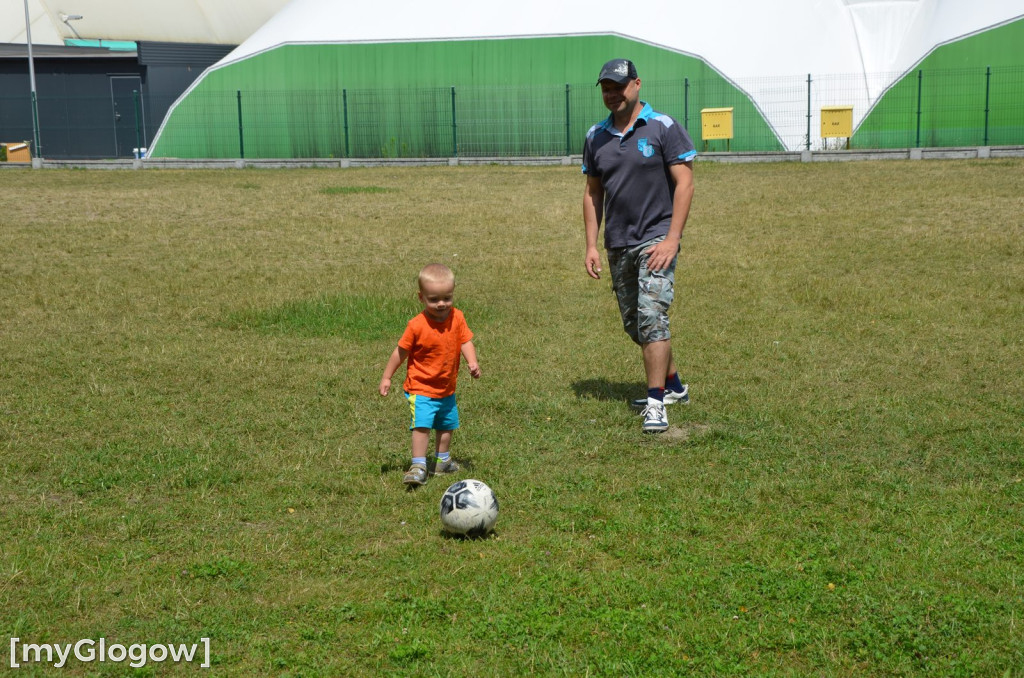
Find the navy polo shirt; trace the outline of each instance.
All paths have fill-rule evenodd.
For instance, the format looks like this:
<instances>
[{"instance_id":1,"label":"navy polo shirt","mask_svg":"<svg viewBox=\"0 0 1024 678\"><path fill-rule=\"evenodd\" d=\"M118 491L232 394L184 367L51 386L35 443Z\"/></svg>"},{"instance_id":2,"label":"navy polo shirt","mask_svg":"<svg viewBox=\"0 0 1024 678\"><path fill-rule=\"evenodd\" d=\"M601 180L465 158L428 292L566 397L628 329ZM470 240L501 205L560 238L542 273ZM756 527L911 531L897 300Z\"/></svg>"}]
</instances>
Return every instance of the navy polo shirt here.
<instances>
[{"instance_id":1,"label":"navy polo shirt","mask_svg":"<svg viewBox=\"0 0 1024 678\"><path fill-rule=\"evenodd\" d=\"M604 215L605 229L605 247L609 249L634 246L668 233L672 215L674 186L669 169L671 165L692 161L696 156L696 151L687 131L670 116L656 112L644 101L643 107L633 127L624 133L614 130L612 115L588 131L584 147L582 172L589 176L600 177L605 193Z\"/></svg>"}]
</instances>

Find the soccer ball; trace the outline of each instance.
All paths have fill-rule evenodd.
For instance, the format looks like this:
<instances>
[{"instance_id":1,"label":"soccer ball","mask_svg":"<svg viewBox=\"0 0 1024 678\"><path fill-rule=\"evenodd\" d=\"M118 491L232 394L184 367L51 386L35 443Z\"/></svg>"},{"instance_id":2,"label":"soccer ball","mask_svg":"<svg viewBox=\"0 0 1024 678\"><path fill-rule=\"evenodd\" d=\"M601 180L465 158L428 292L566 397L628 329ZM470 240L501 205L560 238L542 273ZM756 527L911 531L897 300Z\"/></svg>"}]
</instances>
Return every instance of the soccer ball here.
<instances>
[{"instance_id":1,"label":"soccer ball","mask_svg":"<svg viewBox=\"0 0 1024 678\"><path fill-rule=\"evenodd\" d=\"M449 533L474 537L482 537L492 530L498 515L498 502L492 490L483 482L473 479L456 481L444 493L440 502L440 516L443 527Z\"/></svg>"}]
</instances>

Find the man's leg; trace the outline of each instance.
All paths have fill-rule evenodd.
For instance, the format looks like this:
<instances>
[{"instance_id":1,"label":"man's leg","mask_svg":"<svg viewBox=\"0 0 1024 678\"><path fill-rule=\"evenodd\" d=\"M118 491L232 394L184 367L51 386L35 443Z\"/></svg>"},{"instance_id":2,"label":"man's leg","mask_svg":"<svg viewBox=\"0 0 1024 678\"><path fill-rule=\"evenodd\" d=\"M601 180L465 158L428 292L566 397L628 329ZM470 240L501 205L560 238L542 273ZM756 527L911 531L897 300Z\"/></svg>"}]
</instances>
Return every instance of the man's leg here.
<instances>
[{"instance_id":1,"label":"man's leg","mask_svg":"<svg viewBox=\"0 0 1024 678\"><path fill-rule=\"evenodd\" d=\"M659 433L668 429L668 422L665 410L664 398L667 366L671 361L671 346L668 340L649 342L642 345L642 353L648 388L648 395L643 413L644 418L643 431L647 433Z\"/></svg>"},{"instance_id":2,"label":"man's leg","mask_svg":"<svg viewBox=\"0 0 1024 678\"><path fill-rule=\"evenodd\" d=\"M665 389L666 378L670 375L675 373L674 364L672 357L671 344L669 340L652 342L642 345L643 359L648 389L655 388Z\"/></svg>"},{"instance_id":3,"label":"man's leg","mask_svg":"<svg viewBox=\"0 0 1024 678\"><path fill-rule=\"evenodd\" d=\"M644 365L648 388L648 401L644 411L643 431L657 434L668 429L668 422L665 410L665 389L670 367L673 363L670 337L668 312L673 299L675 258L667 268L654 271L647 267L649 250L644 248L639 257L637 312L638 318L638 334L641 342ZM660 239L645 244L652 245Z\"/></svg>"},{"instance_id":4,"label":"man's leg","mask_svg":"<svg viewBox=\"0 0 1024 678\"><path fill-rule=\"evenodd\" d=\"M650 377L651 370L658 371L656 366L652 366L652 362L644 345L641 346L645 370L648 382L648 388L664 388L665 392L664 401L665 405L681 402L686 405L689 401L687 384L680 383L671 349L669 349L669 361L664 377L664 384L658 385L656 379L653 383ZM645 396L631 401L631 406L635 409L641 410L646 407L648 398ZM653 349L652 353L657 353L657 349ZM674 376L674 380L670 379Z\"/></svg>"}]
</instances>

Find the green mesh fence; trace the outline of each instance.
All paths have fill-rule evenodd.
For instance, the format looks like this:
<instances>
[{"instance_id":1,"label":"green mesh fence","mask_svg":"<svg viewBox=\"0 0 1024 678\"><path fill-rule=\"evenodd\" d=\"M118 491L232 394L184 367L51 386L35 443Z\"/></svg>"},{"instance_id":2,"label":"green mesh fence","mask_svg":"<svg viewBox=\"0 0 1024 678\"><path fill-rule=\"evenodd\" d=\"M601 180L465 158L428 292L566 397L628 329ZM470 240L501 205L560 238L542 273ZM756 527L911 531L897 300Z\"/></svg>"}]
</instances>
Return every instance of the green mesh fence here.
<instances>
[{"instance_id":1,"label":"green mesh fence","mask_svg":"<svg viewBox=\"0 0 1024 678\"><path fill-rule=\"evenodd\" d=\"M45 157L124 157L136 146L150 147L163 121L155 157L202 158L343 158L542 157L580 154L587 129L607 116L598 89L590 82L549 85L475 86L414 88L209 91L200 86L171 107L171 102L146 99L113 120L107 98L40 97L39 104L41 133ZM821 108L870 100L865 91L878 99L870 109L855 108L856 127L849 145L859 149L1004 145L1024 145L1024 66L960 69L922 69L909 72L885 90L891 74L858 74L761 78L732 82L718 76L643 81L642 97L660 111L672 115L688 129L699 151L776 151L792 148L819 150L830 146L820 137L816 119ZM8 141L32 139L28 96L3 91L0 95L0 137ZM704 141L701 134L702 109L733 108L733 139ZM172 110L164 122L157 111Z\"/></svg>"},{"instance_id":2,"label":"green mesh fence","mask_svg":"<svg viewBox=\"0 0 1024 678\"><path fill-rule=\"evenodd\" d=\"M311 158L316 157L530 157L580 154L586 130L608 114L593 83L541 86L476 86L410 89L217 93L195 92L181 102L168 121L158 154L167 157ZM1024 144L1024 68L1001 68L911 72L885 91L875 83L893 80L886 76L843 75L764 78L730 83L721 77L652 81L643 80L642 97L684 124L700 151L777 151L790 148L827 149L829 141L820 138L817 120L821 108L863 102L872 86L882 92L873 109L856 111L860 123L849 143L858 149ZM701 111L707 108L733 108L734 137L729 140L702 140ZM759 104L755 105L749 93L757 91Z\"/></svg>"}]
</instances>

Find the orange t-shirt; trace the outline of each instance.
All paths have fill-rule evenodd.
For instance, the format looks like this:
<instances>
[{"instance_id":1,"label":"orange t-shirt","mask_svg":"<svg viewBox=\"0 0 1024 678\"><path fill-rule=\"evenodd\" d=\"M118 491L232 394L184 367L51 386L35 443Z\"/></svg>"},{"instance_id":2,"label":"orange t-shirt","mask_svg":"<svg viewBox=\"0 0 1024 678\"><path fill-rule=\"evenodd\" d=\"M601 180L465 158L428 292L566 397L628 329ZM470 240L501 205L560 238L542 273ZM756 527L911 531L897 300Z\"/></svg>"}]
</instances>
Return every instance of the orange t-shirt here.
<instances>
[{"instance_id":1,"label":"orange t-shirt","mask_svg":"<svg viewBox=\"0 0 1024 678\"><path fill-rule=\"evenodd\" d=\"M455 392L458 372L461 360L461 345L473 339L473 335L468 326L461 311L453 307L448 317L442 324L429 319L424 311L409 321L398 346L408 352L407 376L403 386L407 393L435 398L447 397Z\"/></svg>"}]
</instances>

